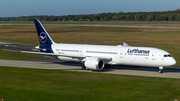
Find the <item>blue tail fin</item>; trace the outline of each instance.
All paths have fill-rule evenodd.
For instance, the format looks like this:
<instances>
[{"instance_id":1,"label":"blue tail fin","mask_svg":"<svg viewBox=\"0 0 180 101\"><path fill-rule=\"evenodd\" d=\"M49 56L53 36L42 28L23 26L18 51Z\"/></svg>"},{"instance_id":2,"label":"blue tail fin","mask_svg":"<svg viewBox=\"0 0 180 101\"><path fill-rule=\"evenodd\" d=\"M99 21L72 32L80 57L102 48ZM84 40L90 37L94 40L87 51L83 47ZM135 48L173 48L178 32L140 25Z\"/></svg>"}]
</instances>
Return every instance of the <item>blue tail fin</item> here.
<instances>
[{"instance_id":1,"label":"blue tail fin","mask_svg":"<svg viewBox=\"0 0 180 101\"><path fill-rule=\"evenodd\" d=\"M42 45L49 45L54 44L54 42L48 34L44 27L42 25L39 20L35 19L34 20L34 21L38 35L39 41L42 47Z\"/></svg>"}]
</instances>

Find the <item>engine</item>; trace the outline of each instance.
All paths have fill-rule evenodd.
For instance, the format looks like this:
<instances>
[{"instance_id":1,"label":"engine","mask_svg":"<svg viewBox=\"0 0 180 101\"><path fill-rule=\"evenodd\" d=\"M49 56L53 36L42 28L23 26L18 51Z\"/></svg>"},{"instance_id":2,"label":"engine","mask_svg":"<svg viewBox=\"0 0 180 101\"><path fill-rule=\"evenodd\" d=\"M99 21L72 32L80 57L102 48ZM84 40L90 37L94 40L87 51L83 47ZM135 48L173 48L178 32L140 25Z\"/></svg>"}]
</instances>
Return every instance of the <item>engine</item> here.
<instances>
[{"instance_id":1,"label":"engine","mask_svg":"<svg viewBox=\"0 0 180 101\"><path fill-rule=\"evenodd\" d=\"M105 64L103 60L98 58L91 58L87 59L84 63L84 64L87 69L96 70L102 70L104 68Z\"/></svg>"}]
</instances>

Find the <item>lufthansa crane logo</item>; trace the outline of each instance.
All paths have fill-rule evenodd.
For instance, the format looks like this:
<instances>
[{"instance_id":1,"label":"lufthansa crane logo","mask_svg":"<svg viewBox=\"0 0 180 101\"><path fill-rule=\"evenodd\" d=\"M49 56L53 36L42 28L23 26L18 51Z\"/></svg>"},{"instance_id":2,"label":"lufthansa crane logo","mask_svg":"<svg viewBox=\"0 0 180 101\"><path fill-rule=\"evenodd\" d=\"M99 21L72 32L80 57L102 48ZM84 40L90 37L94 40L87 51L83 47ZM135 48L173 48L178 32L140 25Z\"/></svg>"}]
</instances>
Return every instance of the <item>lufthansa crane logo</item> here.
<instances>
[{"instance_id":1,"label":"lufthansa crane logo","mask_svg":"<svg viewBox=\"0 0 180 101\"><path fill-rule=\"evenodd\" d=\"M41 43L45 43L47 39L47 37L45 33L43 32L41 32L39 36L40 41Z\"/></svg>"}]
</instances>

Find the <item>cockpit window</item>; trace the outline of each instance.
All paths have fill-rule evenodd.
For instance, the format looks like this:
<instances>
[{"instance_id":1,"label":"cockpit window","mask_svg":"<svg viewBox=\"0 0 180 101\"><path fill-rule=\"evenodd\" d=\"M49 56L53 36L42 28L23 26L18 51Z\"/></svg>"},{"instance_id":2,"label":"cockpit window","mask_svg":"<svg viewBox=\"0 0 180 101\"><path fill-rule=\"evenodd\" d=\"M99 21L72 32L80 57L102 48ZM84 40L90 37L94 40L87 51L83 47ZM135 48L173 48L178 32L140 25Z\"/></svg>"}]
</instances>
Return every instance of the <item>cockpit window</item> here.
<instances>
[{"instance_id":1,"label":"cockpit window","mask_svg":"<svg viewBox=\"0 0 180 101\"><path fill-rule=\"evenodd\" d=\"M168 55L168 57L173 57L170 55Z\"/></svg>"},{"instance_id":2,"label":"cockpit window","mask_svg":"<svg viewBox=\"0 0 180 101\"><path fill-rule=\"evenodd\" d=\"M164 57L168 57L168 55L164 55Z\"/></svg>"},{"instance_id":3,"label":"cockpit window","mask_svg":"<svg viewBox=\"0 0 180 101\"><path fill-rule=\"evenodd\" d=\"M169 54L165 54L164 57L173 57Z\"/></svg>"}]
</instances>

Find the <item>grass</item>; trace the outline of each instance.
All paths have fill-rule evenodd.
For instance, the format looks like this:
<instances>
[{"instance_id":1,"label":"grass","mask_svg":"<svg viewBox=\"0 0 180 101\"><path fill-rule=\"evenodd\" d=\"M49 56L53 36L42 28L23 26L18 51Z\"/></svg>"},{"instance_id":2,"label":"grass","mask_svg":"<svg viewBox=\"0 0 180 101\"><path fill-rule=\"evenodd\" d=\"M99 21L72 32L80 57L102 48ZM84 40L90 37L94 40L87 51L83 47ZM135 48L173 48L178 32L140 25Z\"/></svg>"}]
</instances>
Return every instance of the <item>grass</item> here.
<instances>
[{"instance_id":1,"label":"grass","mask_svg":"<svg viewBox=\"0 0 180 101\"><path fill-rule=\"evenodd\" d=\"M139 101L137 100L144 101L142 100L151 101L169 101L180 100L179 91L180 93L179 85L180 79L155 78L151 77L126 76L120 75L103 74L93 73L74 72L70 71L43 70L35 69L29 69L10 67L0 67L0 97L4 97L5 101L45 101L45 100L52 101L63 100L72 101L93 101L91 100L98 101L107 101L111 100L130 101Z\"/></svg>"},{"instance_id":2,"label":"grass","mask_svg":"<svg viewBox=\"0 0 180 101\"><path fill-rule=\"evenodd\" d=\"M180 79L157 78L153 77L126 76L122 75L101 74L93 73L87 73L67 71L44 70L34 69L28 69L9 67L0 67L0 97L4 97L4 101L43 101L47 100L51 101L64 100L82 101L91 100L102 101L106 100L135 101L142 100L151 101L169 101L180 100L179 92L180 92L179 86L180 82ZM133 46L143 46L160 48L170 52L172 56L176 59L178 65L180 65L179 53L180 45L179 41L180 37L180 30L174 29L152 29L130 28L104 27L84 27L54 26L46 25L45 27L54 41L57 42L87 44L117 45L125 42ZM35 26L29 25L25 25L13 26L7 25L9 26L0 26L0 42L6 42L25 45L35 46L40 45L36 33ZM3 59L26 59L41 58L35 55L29 54L25 54L17 52L12 52L0 50L1 55L0 58ZM162 22L155 22L154 24L162 24L168 25L172 24L175 25L180 22L172 22L169 24ZM90 23L97 23L102 24L108 22L87 22ZM145 24L143 22L134 22L132 24ZM152 24L154 23L148 22L146 24ZM59 23L58 21L53 23ZM48 22L42 22L45 23L50 23Z\"/></svg>"},{"instance_id":3,"label":"grass","mask_svg":"<svg viewBox=\"0 0 180 101\"><path fill-rule=\"evenodd\" d=\"M8 51L0 49L0 55L1 53L0 58L0 59L9 60L25 60L34 59L43 58L43 56L37 55L27 54L19 52Z\"/></svg>"},{"instance_id":4,"label":"grass","mask_svg":"<svg viewBox=\"0 0 180 101\"><path fill-rule=\"evenodd\" d=\"M180 49L180 45L179 41L180 37L180 30L176 29L155 29L135 28L131 28L111 27L94 27L90 26L90 27L69 26L48 25L45 25L46 30L47 30L54 41L59 43L63 42L64 43L69 43L86 44L90 44L111 45L120 45L124 42L128 43L131 46L136 46L153 47L162 49L167 51L176 59L177 63L177 65L180 65L180 61L179 57L180 53L178 50ZM31 25L23 26L24 25L18 26L11 26L7 25L9 26L0 26L0 41L3 42L26 45L34 46L38 46L39 44L36 31L35 26ZM2 54L3 56L0 57L2 59L6 57L7 60L9 58L5 56L10 52L6 52L8 53L6 54ZM16 55L11 55L10 59L17 57L20 59L18 54ZM29 59L36 56L32 56L30 55L25 57L29 58ZM25 59L22 55L22 59Z\"/></svg>"},{"instance_id":5,"label":"grass","mask_svg":"<svg viewBox=\"0 0 180 101\"><path fill-rule=\"evenodd\" d=\"M106 25L133 25L148 26L180 26L180 22L178 21L41 21L43 25L44 24L92 24L99 25L97 24ZM33 21L16 21L18 22L14 21L0 21L0 24L34 24Z\"/></svg>"}]
</instances>

